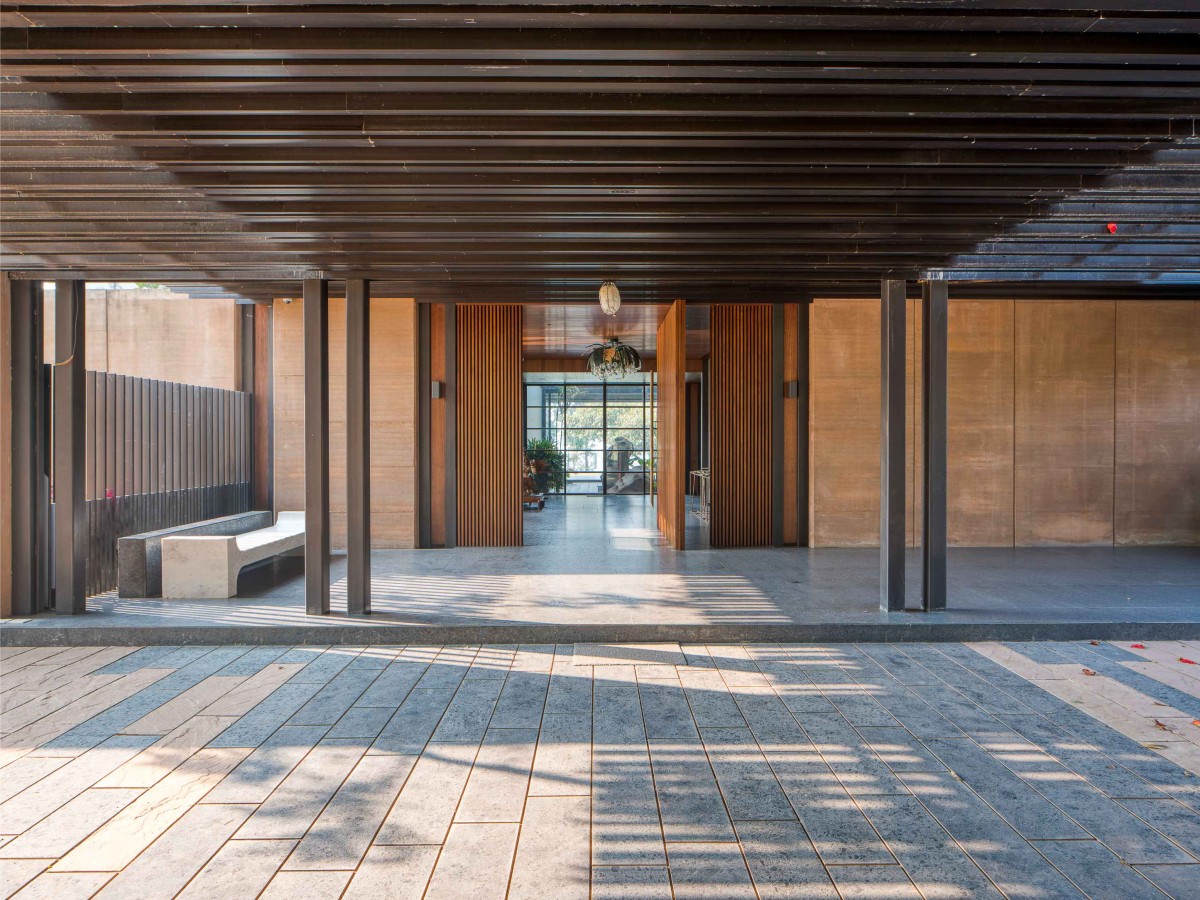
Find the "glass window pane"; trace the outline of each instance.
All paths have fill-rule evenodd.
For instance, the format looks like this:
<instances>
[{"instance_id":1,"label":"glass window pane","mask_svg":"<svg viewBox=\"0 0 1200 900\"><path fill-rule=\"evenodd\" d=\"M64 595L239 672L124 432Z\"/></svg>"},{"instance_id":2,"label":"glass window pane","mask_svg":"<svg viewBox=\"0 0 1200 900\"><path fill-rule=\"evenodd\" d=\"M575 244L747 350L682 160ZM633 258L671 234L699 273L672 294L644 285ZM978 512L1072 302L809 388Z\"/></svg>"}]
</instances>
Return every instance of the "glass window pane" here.
<instances>
[{"instance_id":1,"label":"glass window pane","mask_svg":"<svg viewBox=\"0 0 1200 900\"><path fill-rule=\"evenodd\" d=\"M577 451L567 450L566 455L566 468L569 472L592 471L599 471L602 466L602 454L599 450L591 451Z\"/></svg>"},{"instance_id":2,"label":"glass window pane","mask_svg":"<svg viewBox=\"0 0 1200 900\"><path fill-rule=\"evenodd\" d=\"M645 417L643 408L639 406L635 407L614 407L610 405L606 411L607 425L609 429L618 429L639 428L643 427Z\"/></svg>"},{"instance_id":3,"label":"glass window pane","mask_svg":"<svg viewBox=\"0 0 1200 900\"><path fill-rule=\"evenodd\" d=\"M602 492L603 485L601 473L597 472L587 472L583 473L567 473L567 493L586 493L597 494Z\"/></svg>"},{"instance_id":4,"label":"glass window pane","mask_svg":"<svg viewBox=\"0 0 1200 900\"><path fill-rule=\"evenodd\" d=\"M602 405L604 401L603 385L567 385L564 389L567 406L590 405Z\"/></svg>"},{"instance_id":5,"label":"glass window pane","mask_svg":"<svg viewBox=\"0 0 1200 900\"><path fill-rule=\"evenodd\" d=\"M610 428L607 432L608 447L609 451L620 449L640 452L646 448L648 434L642 429L614 429Z\"/></svg>"},{"instance_id":6,"label":"glass window pane","mask_svg":"<svg viewBox=\"0 0 1200 900\"><path fill-rule=\"evenodd\" d=\"M567 450L583 450L602 451L604 447L603 431L596 429L569 430L562 433L563 437L563 448Z\"/></svg>"}]
</instances>

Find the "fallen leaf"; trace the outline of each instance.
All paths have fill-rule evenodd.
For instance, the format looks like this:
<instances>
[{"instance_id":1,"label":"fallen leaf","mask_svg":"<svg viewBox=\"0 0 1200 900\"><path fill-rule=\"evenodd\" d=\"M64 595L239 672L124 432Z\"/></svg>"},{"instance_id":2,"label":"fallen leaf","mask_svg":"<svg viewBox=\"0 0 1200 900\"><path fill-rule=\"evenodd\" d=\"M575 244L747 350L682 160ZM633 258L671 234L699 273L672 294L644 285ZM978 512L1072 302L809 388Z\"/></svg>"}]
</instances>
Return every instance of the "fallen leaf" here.
<instances>
[{"instance_id":1,"label":"fallen leaf","mask_svg":"<svg viewBox=\"0 0 1200 900\"><path fill-rule=\"evenodd\" d=\"M1191 724L1195 726L1200 727L1200 719L1194 719Z\"/></svg>"},{"instance_id":2,"label":"fallen leaf","mask_svg":"<svg viewBox=\"0 0 1200 900\"><path fill-rule=\"evenodd\" d=\"M1091 676L1095 676L1097 673L1093 670L1089 668L1083 668L1082 671L1084 675Z\"/></svg>"},{"instance_id":3,"label":"fallen leaf","mask_svg":"<svg viewBox=\"0 0 1200 900\"><path fill-rule=\"evenodd\" d=\"M1139 643L1131 644L1131 648L1136 649L1146 649L1146 645Z\"/></svg>"},{"instance_id":4,"label":"fallen leaf","mask_svg":"<svg viewBox=\"0 0 1200 900\"><path fill-rule=\"evenodd\" d=\"M1097 640L1091 640L1090 643L1093 646L1099 646L1100 642Z\"/></svg>"},{"instance_id":5,"label":"fallen leaf","mask_svg":"<svg viewBox=\"0 0 1200 900\"><path fill-rule=\"evenodd\" d=\"M1154 750L1160 750L1165 749L1165 745L1152 743L1146 743L1141 745L1147 749Z\"/></svg>"},{"instance_id":6,"label":"fallen leaf","mask_svg":"<svg viewBox=\"0 0 1200 900\"><path fill-rule=\"evenodd\" d=\"M1179 660L1180 662L1191 665L1196 665L1197 663L1191 659L1180 657Z\"/></svg>"},{"instance_id":7,"label":"fallen leaf","mask_svg":"<svg viewBox=\"0 0 1200 900\"><path fill-rule=\"evenodd\" d=\"M1154 725L1160 729L1164 730L1168 730L1167 725L1156 719L1154 721Z\"/></svg>"}]
</instances>

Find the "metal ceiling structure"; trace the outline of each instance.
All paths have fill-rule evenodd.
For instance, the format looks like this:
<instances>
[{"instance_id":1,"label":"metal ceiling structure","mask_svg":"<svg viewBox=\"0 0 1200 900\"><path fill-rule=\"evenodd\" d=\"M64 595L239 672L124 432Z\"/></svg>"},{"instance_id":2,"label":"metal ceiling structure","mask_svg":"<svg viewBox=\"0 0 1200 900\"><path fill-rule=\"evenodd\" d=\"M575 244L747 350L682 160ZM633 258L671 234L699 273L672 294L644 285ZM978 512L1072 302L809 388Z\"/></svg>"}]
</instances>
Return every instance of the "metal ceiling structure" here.
<instances>
[{"instance_id":1,"label":"metal ceiling structure","mask_svg":"<svg viewBox=\"0 0 1200 900\"><path fill-rule=\"evenodd\" d=\"M823 0L709 3L336 2L160 0L43 0L3 4L3 268L25 276L220 283L255 297L294 294L303 275L372 278L378 295L458 300L591 301L601 280L615 279L627 301L735 301L875 293L881 276L1028 283L1023 291L1188 291L1200 282L1200 0Z\"/></svg>"}]
</instances>

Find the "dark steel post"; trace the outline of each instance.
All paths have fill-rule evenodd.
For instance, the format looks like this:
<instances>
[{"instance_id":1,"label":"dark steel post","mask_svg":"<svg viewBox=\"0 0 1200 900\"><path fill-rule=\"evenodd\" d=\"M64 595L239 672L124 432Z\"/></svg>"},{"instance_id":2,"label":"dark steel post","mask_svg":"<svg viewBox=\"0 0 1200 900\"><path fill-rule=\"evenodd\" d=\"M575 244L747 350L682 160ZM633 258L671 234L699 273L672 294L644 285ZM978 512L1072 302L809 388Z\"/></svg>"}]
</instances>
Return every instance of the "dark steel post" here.
<instances>
[{"instance_id":1,"label":"dark steel post","mask_svg":"<svg viewBox=\"0 0 1200 900\"><path fill-rule=\"evenodd\" d=\"M303 295L305 490L305 597L306 613L312 615L328 614L330 606L329 565L330 536L329 481L328 282L324 279L304 279Z\"/></svg>"},{"instance_id":2,"label":"dark steel post","mask_svg":"<svg viewBox=\"0 0 1200 900\"><path fill-rule=\"evenodd\" d=\"M346 381L347 509L347 565L348 613L352 615L371 613L371 574L370 475L371 453L370 430L370 365L369 342L370 294L369 281L351 280L346 283L346 349L347 371Z\"/></svg>"},{"instance_id":3,"label":"dark steel post","mask_svg":"<svg viewBox=\"0 0 1200 900\"><path fill-rule=\"evenodd\" d=\"M785 363L785 307L781 304L773 304L771 326L772 352L771 397L771 430L772 526L772 544L776 547L783 547L783 521L784 503L794 502L794 498L784 498L784 417Z\"/></svg>"},{"instance_id":4,"label":"dark steel post","mask_svg":"<svg viewBox=\"0 0 1200 900\"><path fill-rule=\"evenodd\" d=\"M883 280L881 311L881 399L880 572L880 606L883 611L902 611L905 605L905 398L906 282L901 280Z\"/></svg>"},{"instance_id":5,"label":"dark steel post","mask_svg":"<svg viewBox=\"0 0 1200 900\"><path fill-rule=\"evenodd\" d=\"M922 604L925 611L941 610L946 608L947 483L947 368L948 346L948 284L944 281L924 282L922 289L922 363L923 483L923 575Z\"/></svg>"},{"instance_id":6,"label":"dark steel post","mask_svg":"<svg viewBox=\"0 0 1200 900\"><path fill-rule=\"evenodd\" d=\"M54 509L55 561L55 612L59 614L80 614L86 612L86 570L88 537L86 499L85 284L82 280L56 281L55 310L55 354L53 376Z\"/></svg>"},{"instance_id":7,"label":"dark steel post","mask_svg":"<svg viewBox=\"0 0 1200 900\"><path fill-rule=\"evenodd\" d=\"M29 616L45 608L48 585L42 575L46 548L42 539L47 510L43 501L44 462L43 347L43 291L41 282L21 280L11 284L12 410L12 459L13 487L11 528L13 559L13 616Z\"/></svg>"}]
</instances>

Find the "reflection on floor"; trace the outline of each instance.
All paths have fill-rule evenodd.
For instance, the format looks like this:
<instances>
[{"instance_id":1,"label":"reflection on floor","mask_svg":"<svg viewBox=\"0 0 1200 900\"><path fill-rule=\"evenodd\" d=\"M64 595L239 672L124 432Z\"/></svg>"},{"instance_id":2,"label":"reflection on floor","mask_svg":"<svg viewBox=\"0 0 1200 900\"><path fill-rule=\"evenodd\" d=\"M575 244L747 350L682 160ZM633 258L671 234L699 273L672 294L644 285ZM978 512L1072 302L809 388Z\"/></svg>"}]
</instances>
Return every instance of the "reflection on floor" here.
<instances>
[{"instance_id":1,"label":"reflection on floor","mask_svg":"<svg viewBox=\"0 0 1200 900\"><path fill-rule=\"evenodd\" d=\"M1200 866L1200 779L1200 676L1180 659L1200 656L1200 643L1082 644L675 645L660 661L643 650L584 656L570 645L406 647L101 647L3 649L5 730L0 744L0 888L21 898L144 897L374 900L378 898L599 900L921 898L1195 897Z\"/></svg>"},{"instance_id":2,"label":"reflection on floor","mask_svg":"<svg viewBox=\"0 0 1200 900\"><path fill-rule=\"evenodd\" d=\"M526 546L519 548L461 548L452 550L376 551L373 555L373 624L464 625L657 626L916 625L943 623L1200 623L1200 548L952 549L949 555L949 610L935 615L878 612L877 549L695 549L680 553L665 547L654 527L654 507L642 497L552 498L543 512L526 511ZM349 626L363 619L304 617L302 563L294 558L242 575L238 599L215 601L120 600L108 595L91 599L89 609L104 616L39 617L27 627L99 625L266 625ZM345 611L345 559L338 555L332 565L334 613ZM909 564L910 597L919 598L919 551L912 551ZM692 516L690 541L703 547L704 524ZM708 634L708 639L746 639L744 635Z\"/></svg>"}]
</instances>

